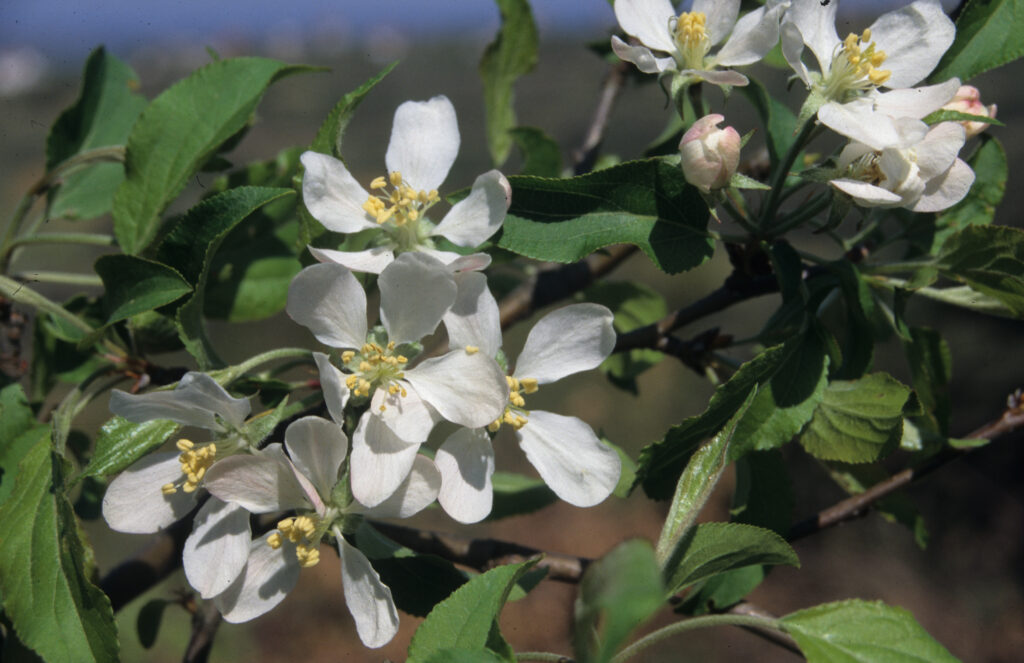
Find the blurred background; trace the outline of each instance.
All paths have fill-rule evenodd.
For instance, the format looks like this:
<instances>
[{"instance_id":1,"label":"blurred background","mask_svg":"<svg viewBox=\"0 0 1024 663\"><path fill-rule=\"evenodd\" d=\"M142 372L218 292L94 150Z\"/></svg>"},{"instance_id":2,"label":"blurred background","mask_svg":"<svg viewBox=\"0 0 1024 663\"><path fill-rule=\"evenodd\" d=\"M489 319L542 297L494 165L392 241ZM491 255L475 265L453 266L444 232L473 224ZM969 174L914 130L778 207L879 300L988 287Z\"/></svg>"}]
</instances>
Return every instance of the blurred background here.
<instances>
[{"instance_id":1,"label":"blurred background","mask_svg":"<svg viewBox=\"0 0 1024 663\"><path fill-rule=\"evenodd\" d=\"M445 190L461 188L492 166L486 147L477 63L500 23L496 5L478 0L342 2L202 2L187 0L141 3L125 1L7 0L0 10L0 210L10 210L43 169L43 148L49 125L78 95L80 70L90 50L101 43L135 69L149 98L209 59L208 46L224 57L253 54L328 67L330 71L287 78L272 86L258 110L255 127L229 158L236 163L271 158L283 148L308 144L335 102L395 59L401 63L364 101L346 133L346 159L361 182L380 174L394 108L404 100L449 95L458 112L463 145ZM1024 490L1020 481L1024 458L1018 435L972 453L906 491L927 519L929 547L919 549L910 532L873 514L797 543L803 569L777 568L750 598L778 616L817 603L859 596L905 607L956 656L967 661L1018 661L1024 648ZM536 0L532 3L541 41L538 66L516 85L516 108L520 125L540 127L558 142L567 165L581 144L609 65L586 45L606 42L616 25L610 5L602 0ZM383 650L367 651L360 645L343 602L337 561L325 553L322 564L304 573L300 585L279 608L254 623L220 628L213 661L401 661L418 619L403 614L400 635ZM674 360L666 359L640 378L637 398L612 388L597 372L571 378L545 390L543 408L583 418L633 455L684 418L704 410L712 386ZM953 433L963 435L1002 413L1007 394L1024 382L1020 351L1024 325L915 300L908 309L913 324L939 327L953 350ZM598 558L626 537L656 538L667 507L646 500L639 491L627 500L612 499L590 510L557 504L534 514L465 528L433 509L413 524L422 527L511 540L542 549ZM574 586L548 581L504 610L503 632L517 651L540 650L569 654ZM1022 66L1019 62L973 79L985 104L996 103L1005 128L993 129L1008 152L1011 179L997 222L1019 226L1024 197L1019 179L1024 160ZM670 112L657 85L629 82L615 106L604 144L605 152L634 159L661 130ZM678 636L637 661L790 661L795 657L737 629L721 629ZM143 650L134 631L138 610L150 597L171 598L188 587L179 573L123 610L118 619L125 661L179 661L190 629L186 612L169 608L154 648ZM634 256L610 278L639 280L662 291L671 310L695 301L718 286L731 269L721 250L709 264L672 279L656 271L643 256ZM316 344L309 334L282 315L248 326L242 340L230 325L214 326L228 360L237 360L273 346ZM796 498L794 521L812 514L843 497L817 464L792 445L787 448ZM756 332L778 302L769 295L683 329L687 336L717 326L739 338ZM57 260L87 273L96 254L86 249L39 248L24 252L14 271L50 270ZM111 533L96 520L88 524L101 570L108 570L145 539ZM838 32L861 31L880 12L906 2L844 2ZM742 134L758 126L740 94L726 101L714 90L708 96ZM764 67L747 72L777 89L795 111L805 95L799 83L785 92L788 72ZM890 340L877 353L875 368L909 379L899 344ZM511 437L497 440L499 469L530 472ZM727 519L732 476L727 476L703 519ZM530 324L520 324L505 345L514 357ZM79 426L93 432L108 415L99 409ZM68 296L76 290L39 285L52 298ZM204 174L183 197L192 202L202 193ZM159 359L169 366L186 362L181 355ZM87 223L92 230L109 226L109 218ZM502 170L516 173L515 157Z\"/></svg>"}]
</instances>

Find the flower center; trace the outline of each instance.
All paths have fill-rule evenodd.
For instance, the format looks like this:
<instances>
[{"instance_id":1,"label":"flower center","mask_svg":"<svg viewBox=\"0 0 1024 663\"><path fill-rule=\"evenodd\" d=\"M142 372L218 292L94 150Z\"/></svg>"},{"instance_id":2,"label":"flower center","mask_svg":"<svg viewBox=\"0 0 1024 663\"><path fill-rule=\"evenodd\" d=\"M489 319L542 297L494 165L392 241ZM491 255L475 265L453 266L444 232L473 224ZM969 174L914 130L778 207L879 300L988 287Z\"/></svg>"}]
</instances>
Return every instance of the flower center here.
<instances>
[{"instance_id":1,"label":"flower center","mask_svg":"<svg viewBox=\"0 0 1024 663\"><path fill-rule=\"evenodd\" d=\"M417 191L405 183L400 172L394 171L386 178L382 176L375 178L370 185L371 190L379 193L371 194L363 205L363 209L373 216L378 224L390 223L398 227L418 221L426 210L440 200L437 190L425 191Z\"/></svg>"},{"instance_id":2,"label":"flower center","mask_svg":"<svg viewBox=\"0 0 1024 663\"><path fill-rule=\"evenodd\" d=\"M276 550L282 546L285 539L296 544L296 555L301 567L308 568L316 565L319 561L319 544L323 534L319 527L319 521L314 516L305 515L286 518L277 523L277 530L268 536L267 542L270 547Z\"/></svg>"},{"instance_id":3,"label":"flower center","mask_svg":"<svg viewBox=\"0 0 1024 663\"><path fill-rule=\"evenodd\" d=\"M218 446L214 443L196 446L192 441L185 439L179 439L176 445L181 453L179 459L184 480L165 484L160 488L165 495L174 494L179 487L186 493L194 492L208 469L216 459Z\"/></svg>"},{"instance_id":4,"label":"flower center","mask_svg":"<svg viewBox=\"0 0 1024 663\"><path fill-rule=\"evenodd\" d=\"M832 67L826 89L828 97L842 101L846 91L862 91L884 84L891 76L891 71L878 69L886 59L886 52L876 49L876 44L872 42L870 29L865 29L860 36L851 33L845 38L833 57Z\"/></svg>"},{"instance_id":5,"label":"flower center","mask_svg":"<svg viewBox=\"0 0 1024 663\"><path fill-rule=\"evenodd\" d=\"M506 375L506 380L510 389L509 400L502 416L487 426L490 432L497 432L503 424L511 425L515 430L520 430L528 421L529 411L525 409L525 400L522 394L533 394L539 390L537 378L516 378Z\"/></svg>"},{"instance_id":6,"label":"flower center","mask_svg":"<svg viewBox=\"0 0 1024 663\"><path fill-rule=\"evenodd\" d=\"M403 355L395 353L395 344L392 340L385 347L373 342L366 342L358 353L352 350L344 351L341 356L342 362L353 371L346 379L346 384L355 396L368 397L376 388L386 388L389 394L405 397L407 393L404 387L398 381L405 377L403 370L409 359Z\"/></svg>"},{"instance_id":7,"label":"flower center","mask_svg":"<svg viewBox=\"0 0 1024 663\"><path fill-rule=\"evenodd\" d=\"M683 12L678 17L669 19L669 28L672 33L679 52L680 64L682 68L703 69L704 58L710 49L710 39L706 30L706 15L702 12Z\"/></svg>"}]
</instances>

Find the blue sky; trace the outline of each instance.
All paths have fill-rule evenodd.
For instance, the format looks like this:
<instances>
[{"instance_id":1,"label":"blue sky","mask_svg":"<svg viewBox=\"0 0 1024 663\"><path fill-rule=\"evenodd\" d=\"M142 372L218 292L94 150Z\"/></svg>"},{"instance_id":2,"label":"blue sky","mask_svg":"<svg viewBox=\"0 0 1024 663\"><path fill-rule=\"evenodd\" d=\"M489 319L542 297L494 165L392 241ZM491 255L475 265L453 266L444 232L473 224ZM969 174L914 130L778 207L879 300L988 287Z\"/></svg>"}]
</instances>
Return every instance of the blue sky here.
<instances>
[{"instance_id":1,"label":"blue sky","mask_svg":"<svg viewBox=\"0 0 1024 663\"><path fill-rule=\"evenodd\" d=\"M498 25L496 4L486 0L226 0L4 0L0 5L0 50L30 46L59 61L70 60L77 65L94 45L102 43L123 55L170 42L201 45L235 41L271 42L315 38L323 41L380 39L462 35L475 40L485 40ZM575 30L599 34L615 23L611 8L605 0L533 0L532 6L542 33ZM906 0L846 0L846 9L858 8L880 10L896 5L906 4ZM956 0L943 0L947 7Z\"/></svg>"}]
</instances>

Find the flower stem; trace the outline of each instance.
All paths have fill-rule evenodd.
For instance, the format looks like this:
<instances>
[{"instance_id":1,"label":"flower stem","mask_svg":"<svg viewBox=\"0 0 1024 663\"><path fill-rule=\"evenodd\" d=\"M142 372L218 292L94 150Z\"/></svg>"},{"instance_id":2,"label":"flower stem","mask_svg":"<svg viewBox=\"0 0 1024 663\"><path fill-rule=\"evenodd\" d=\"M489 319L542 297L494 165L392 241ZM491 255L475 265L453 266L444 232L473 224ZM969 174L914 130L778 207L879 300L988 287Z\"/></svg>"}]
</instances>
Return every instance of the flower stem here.
<instances>
[{"instance_id":1,"label":"flower stem","mask_svg":"<svg viewBox=\"0 0 1024 663\"><path fill-rule=\"evenodd\" d=\"M30 235L17 238L11 242L10 247L15 247L30 244L40 244L53 243L108 246L114 246L116 242L113 236L104 234L84 233L45 233L47 234Z\"/></svg>"},{"instance_id":2,"label":"flower stem","mask_svg":"<svg viewBox=\"0 0 1024 663\"><path fill-rule=\"evenodd\" d=\"M573 659L563 655L547 652L520 652L515 654L516 661L538 661L542 663L573 663Z\"/></svg>"},{"instance_id":3,"label":"flower stem","mask_svg":"<svg viewBox=\"0 0 1024 663\"><path fill-rule=\"evenodd\" d=\"M16 279L26 281L46 283L56 283L70 285L103 287L103 282L96 274L79 274L66 272L48 271L32 271L22 273L15 275Z\"/></svg>"},{"instance_id":4,"label":"flower stem","mask_svg":"<svg viewBox=\"0 0 1024 663\"><path fill-rule=\"evenodd\" d=\"M298 357L311 358L312 351L302 348L280 348L256 355L238 364L226 368L211 372L214 377L223 383L230 382L259 365L280 359L294 358Z\"/></svg>"},{"instance_id":5,"label":"flower stem","mask_svg":"<svg viewBox=\"0 0 1024 663\"><path fill-rule=\"evenodd\" d=\"M612 659L612 663L622 663L649 647L677 634L694 629L720 625L747 626L782 630L779 620L756 616L746 615L722 614L696 617L677 622L657 630L630 644Z\"/></svg>"},{"instance_id":6,"label":"flower stem","mask_svg":"<svg viewBox=\"0 0 1024 663\"><path fill-rule=\"evenodd\" d=\"M802 127L777 168L772 174L769 184L771 188L766 197L760 220L762 228L766 229L778 210L783 193L784 185L789 173L799 154L810 141L816 128L815 122L807 120Z\"/></svg>"}]
</instances>

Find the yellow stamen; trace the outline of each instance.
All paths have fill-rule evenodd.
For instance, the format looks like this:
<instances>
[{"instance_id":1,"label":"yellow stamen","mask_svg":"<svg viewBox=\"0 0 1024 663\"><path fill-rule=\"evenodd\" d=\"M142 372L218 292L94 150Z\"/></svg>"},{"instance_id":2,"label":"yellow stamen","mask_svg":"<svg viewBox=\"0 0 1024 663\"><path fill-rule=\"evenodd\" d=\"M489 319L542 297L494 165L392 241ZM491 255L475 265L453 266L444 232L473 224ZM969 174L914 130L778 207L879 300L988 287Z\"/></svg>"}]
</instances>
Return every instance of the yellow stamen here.
<instances>
[{"instance_id":1,"label":"yellow stamen","mask_svg":"<svg viewBox=\"0 0 1024 663\"><path fill-rule=\"evenodd\" d=\"M161 490L164 495L170 495L176 493L176 486L172 483L168 483L161 486Z\"/></svg>"},{"instance_id":2,"label":"yellow stamen","mask_svg":"<svg viewBox=\"0 0 1024 663\"><path fill-rule=\"evenodd\" d=\"M387 185L387 179L382 176L378 176L372 180L370 185L371 189L384 189Z\"/></svg>"},{"instance_id":3,"label":"yellow stamen","mask_svg":"<svg viewBox=\"0 0 1024 663\"><path fill-rule=\"evenodd\" d=\"M280 533L275 531L269 535L267 539L267 543L272 549L276 549L280 548L283 543L283 539Z\"/></svg>"},{"instance_id":4,"label":"yellow stamen","mask_svg":"<svg viewBox=\"0 0 1024 663\"><path fill-rule=\"evenodd\" d=\"M469 355L473 355L479 352L479 346L467 345L465 347L465 352Z\"/></svg>"},{"instance_id":5,"label":"yellow stamen","mask_svg":"<svg viewBox=\"0 0 1024 663\"><path fill-rule=\"evenodd\" d=\"M342 361L347 364L349 362L354 358L355 352L351 350L347 350L342 353L341 356Z\"/></svg>"}]
</instances>

